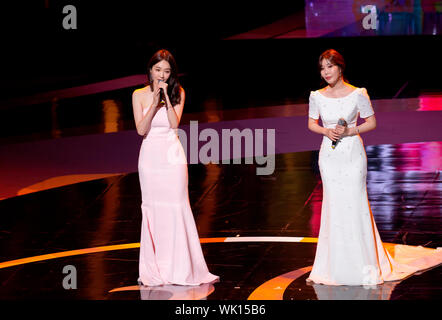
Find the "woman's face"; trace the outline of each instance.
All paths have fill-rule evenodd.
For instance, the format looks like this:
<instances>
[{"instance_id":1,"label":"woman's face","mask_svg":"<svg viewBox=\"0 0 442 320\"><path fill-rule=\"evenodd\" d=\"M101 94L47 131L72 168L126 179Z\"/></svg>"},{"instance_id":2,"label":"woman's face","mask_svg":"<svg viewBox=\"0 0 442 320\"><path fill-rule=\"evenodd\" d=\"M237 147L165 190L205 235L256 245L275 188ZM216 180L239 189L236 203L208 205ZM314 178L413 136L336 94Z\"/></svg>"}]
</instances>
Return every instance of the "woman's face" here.
<instances>
[{"instance_id":1,"label":"woman's face","mask_svg":"<svg viewBox=\"0 0 442 320\"><path fill-rule=\"evenodd\" d=\"M169 63L165 60L162 60L152 66L150 73L152 81L153 82L157 84L159 82L157 81L162 81L166 82L170 76L171 72L171 67Z\"/></svg>"},{"instance_id":2,"label":"woman's face","mask_svg":"<svg viewBox=\"0 0 442 320\"><path fill-rule=\"evenodd\" d=\"M324 80L329 84L333 84L337 82L339 79L341 75L340 67L331 63L328 59L323 59L321 63L321 75Z\"/></svg>"}]
</instances>

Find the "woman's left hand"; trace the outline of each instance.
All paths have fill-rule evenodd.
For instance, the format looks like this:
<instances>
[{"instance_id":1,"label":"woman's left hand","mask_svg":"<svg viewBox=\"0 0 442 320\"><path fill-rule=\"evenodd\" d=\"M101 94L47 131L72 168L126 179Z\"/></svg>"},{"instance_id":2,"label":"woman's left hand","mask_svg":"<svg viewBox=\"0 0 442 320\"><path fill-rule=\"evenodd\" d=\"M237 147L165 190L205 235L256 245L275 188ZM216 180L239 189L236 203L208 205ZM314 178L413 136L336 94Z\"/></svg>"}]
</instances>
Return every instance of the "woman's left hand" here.
<instances>
[{"instance_id":1,"label":"woman's left hand","mask_svg":"<svg viewBox=\"0 0 442 320\"><path fill-rule=\"evenodd\" d=\"M163 88L164 94L167 95L167 91L168 85L167 83L163 81L159 81L158 86L159 88Z\"/></svg>"},{"instance_id":2,"label":"woman's left hand","mask_svg":"<svg viewBox=\"0 0 442 320\"><path fill-rule=\"evenodd\" d=\"M346 136L348 132L348 128L346 126L336 125L336 129L335 127L336 132L341 136L339 137L343 137Z\"/></svg>"}]
</instances>

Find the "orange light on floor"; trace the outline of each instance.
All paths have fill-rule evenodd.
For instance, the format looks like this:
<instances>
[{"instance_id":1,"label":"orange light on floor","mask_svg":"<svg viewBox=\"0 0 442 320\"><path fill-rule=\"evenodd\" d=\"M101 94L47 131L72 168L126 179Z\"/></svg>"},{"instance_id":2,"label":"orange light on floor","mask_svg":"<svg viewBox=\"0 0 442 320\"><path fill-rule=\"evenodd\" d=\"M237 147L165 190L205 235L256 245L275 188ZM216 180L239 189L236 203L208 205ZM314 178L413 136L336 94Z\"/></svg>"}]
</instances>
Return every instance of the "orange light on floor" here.
<instances>
[{"instance_id":1,"label":"orange light on floor","mask_svg":"<svg viewBox=\"0 0 442 320\"><path fill-rule=\"evenodd\" d=\"M108 251L128 249L137 248L141 245L138 243L130 243L128 244L114 245L97 247L67 251L36 256L14 260L4 262L0 263L0 269L29 263L48 260L65 257L85 254L103 252Z\"/></svg>"},{"instance_id":2,"label":"orange light on floor","mask_svg":"<svg viewBox=\"0 0 442 320\"><path fill-rule=\"evenodd\" d=\"M281 275L269 280L261 285L256 289L252 293L248 298L248 300L283 300L283 296L286 289L293 281L308 272L313 268L309 266L307 267L301 268Z\"/></svg>"}]
</instances>

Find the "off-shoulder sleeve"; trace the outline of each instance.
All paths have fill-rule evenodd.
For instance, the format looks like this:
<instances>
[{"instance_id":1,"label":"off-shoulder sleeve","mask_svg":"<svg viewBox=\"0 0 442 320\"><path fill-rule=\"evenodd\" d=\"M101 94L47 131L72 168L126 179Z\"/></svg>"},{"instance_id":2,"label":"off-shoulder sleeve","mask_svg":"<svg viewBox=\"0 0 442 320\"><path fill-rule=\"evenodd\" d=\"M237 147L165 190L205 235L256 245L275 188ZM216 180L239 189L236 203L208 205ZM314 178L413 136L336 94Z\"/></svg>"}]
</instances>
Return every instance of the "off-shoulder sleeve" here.
<instances>
[{"instance_id":1,"label":"off-shoulder sleeve","mask_svg":"<svg viewBox=\"0 0 442 320\"><path fill-rule=\"evenodd\" d=\"M309 117L314 119L318 119L319 117L319 111L318 106L316 100L315 94L312 90L310 93L309 100Z\"/></svg>"},{"instance_id":2,"label":"off-shoulder sleeve","mask_svg":"<svg viewBox=\"0 0 442 320\"><path fill-rule=\"evenodd\" d=\"M374 113L370 98L365 88L361 88L360 92L358 94L357 106L361 118L366 118L373 115Z\"/></svg>"}]
</instances>

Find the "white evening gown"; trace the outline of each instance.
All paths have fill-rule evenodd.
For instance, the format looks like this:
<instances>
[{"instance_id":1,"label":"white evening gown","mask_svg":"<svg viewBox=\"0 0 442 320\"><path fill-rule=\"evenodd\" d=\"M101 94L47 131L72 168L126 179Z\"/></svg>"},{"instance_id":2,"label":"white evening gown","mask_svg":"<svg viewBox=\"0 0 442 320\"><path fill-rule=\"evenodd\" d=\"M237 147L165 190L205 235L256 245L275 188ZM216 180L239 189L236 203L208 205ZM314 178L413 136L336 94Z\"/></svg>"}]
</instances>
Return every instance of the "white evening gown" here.
<instances>
[{"instance_id":1,"label":"white evening gown","mask_svg":"<svg viewBox=\"0 0 442 320\"><path fill-rule=\"evenodd\" d=\"M320 149L318 162L323 186L323 196L320 228L314 264L307 281L327 285L376 285L384 282L403 279L418 271L430 268L442 263L442 250L404 245L390 245L382 243L369 204L366 187L367 161L364 146L360 135L343 137L334 150L331 146L333 142L324 135ZM365 88L357 88L352 92L343 98L332 98L324 96L318 91L311 92L309 99L309 117L315 119L321 118L324 128L335 128L339 118L344 118L350 127L355 127L358 115L363 119L374 114L369 97Z\"/></svg>"}]
</instances>

